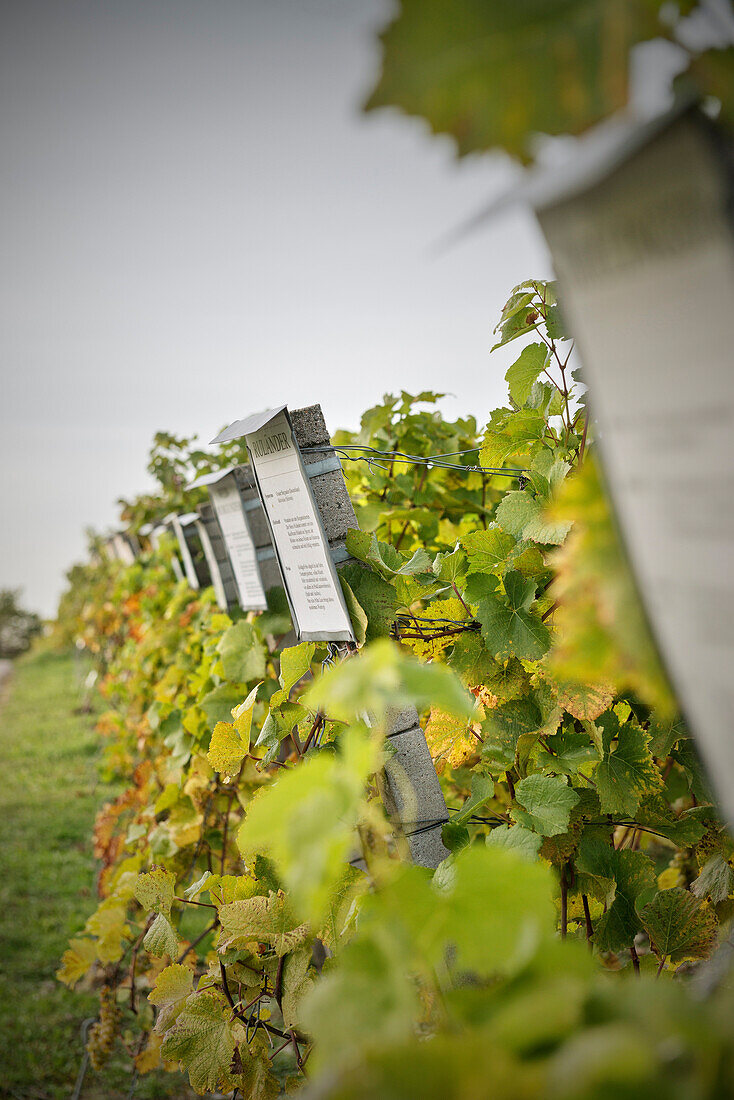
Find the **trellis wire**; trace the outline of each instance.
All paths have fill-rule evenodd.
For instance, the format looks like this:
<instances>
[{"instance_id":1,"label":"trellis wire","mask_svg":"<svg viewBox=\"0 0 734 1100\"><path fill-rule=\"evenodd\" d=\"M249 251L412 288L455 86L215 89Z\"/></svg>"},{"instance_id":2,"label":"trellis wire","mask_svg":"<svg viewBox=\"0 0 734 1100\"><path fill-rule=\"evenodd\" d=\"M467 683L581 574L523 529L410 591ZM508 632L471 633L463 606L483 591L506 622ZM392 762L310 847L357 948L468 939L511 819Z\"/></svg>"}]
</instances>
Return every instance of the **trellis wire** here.
<instances>
[{"instance_id":1,"label":"trellis wire","mask_svg":"<svg viewBox=\"0 0 734 1100\"><path fill-rule=\"evenodd\" d=\"M371 465L375 465L384 470L388 468L375 461L379 458L419 465L450 469L462 472L475 472L492 475L497 475L520 479L526 479L527 473L526 469L495 467L488 467L446 462L446 458L459 456L480 450L479 447L439 455L421 456L398 451L385 451L366 445L345 445L335 446L315 446L302 448L302 453L328 453L337 454L343 461L364 461ZM353 455L349 451L360 451L366 453Z\"/></svg>"}]
</instances>

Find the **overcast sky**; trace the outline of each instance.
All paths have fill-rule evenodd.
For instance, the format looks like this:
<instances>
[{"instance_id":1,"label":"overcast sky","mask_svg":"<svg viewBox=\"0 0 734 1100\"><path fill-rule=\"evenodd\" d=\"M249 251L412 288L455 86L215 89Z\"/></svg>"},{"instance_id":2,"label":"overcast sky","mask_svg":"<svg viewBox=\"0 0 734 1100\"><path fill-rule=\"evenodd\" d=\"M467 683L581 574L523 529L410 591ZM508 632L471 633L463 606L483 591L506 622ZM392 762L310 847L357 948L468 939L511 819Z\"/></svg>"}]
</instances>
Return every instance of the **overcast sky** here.
<instances>
[{"instance_id":1,"label":"overcast sky","mask_svg":"<svg viewBox=\"0 0 734 1100\"><path fill-rule=\"evenodd\" d=\"M507 357L489 354L492 327L510 288L524 277L549 275L548 256L530 214L510 214L440 256L431 246L506 186L512 171L500 158L484 157L457 164L449 140L431 138L423 123L388 112L363 117L359 108L380 67L375 32L392 10L385 0L17 0L3 5L0 20L0 292L2 521L0 525L0 586L23 586L27 605L52 615L67 567L83 555L85 526L103 528L116 520L115 500L147 488L146 455L155 430L200 434L205 442L225 423L274 403L322 403L331 428L357 425L361 412L388 390L447 390L446 415L473 413L481 420L503 399Z\"/></svg>"}]
</instances>

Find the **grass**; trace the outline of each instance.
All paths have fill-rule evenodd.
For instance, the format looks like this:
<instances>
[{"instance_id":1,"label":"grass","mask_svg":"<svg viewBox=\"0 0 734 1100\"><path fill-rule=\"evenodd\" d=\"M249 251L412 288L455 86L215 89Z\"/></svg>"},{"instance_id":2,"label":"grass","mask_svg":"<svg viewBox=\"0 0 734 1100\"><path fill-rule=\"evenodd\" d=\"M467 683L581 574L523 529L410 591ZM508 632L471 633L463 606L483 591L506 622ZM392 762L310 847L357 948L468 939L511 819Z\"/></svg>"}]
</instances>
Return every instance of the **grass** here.
<instances>
[{"instance_id":1,"label":"grass","mask_svg":"<svg viewBox=\"0 0 734 1100\"><path fill-rule=\"evenodd\" d=\"M26 1100L65 1100L71 1095L84 1052L79 1030L84 1019L96 1015L98 1001L93 991L69 991L54 978L69 937L79 932L96 904L95 869L90 836L96 811L114 793L97 780L98 739L94 732L94 715L78 713L80 686L74 655L39 650L17 661L0 707L0 849L3 870L0 881L0 1096ZM131 1082L129 1062L121 1047L101 1075L88 1070L81 1094L82 1100L127 1098ZM169 1075L159 1071L141 1078L134 1092L136 1100L192 1096L180 1075Z\"/></svg>"}]
</instances>

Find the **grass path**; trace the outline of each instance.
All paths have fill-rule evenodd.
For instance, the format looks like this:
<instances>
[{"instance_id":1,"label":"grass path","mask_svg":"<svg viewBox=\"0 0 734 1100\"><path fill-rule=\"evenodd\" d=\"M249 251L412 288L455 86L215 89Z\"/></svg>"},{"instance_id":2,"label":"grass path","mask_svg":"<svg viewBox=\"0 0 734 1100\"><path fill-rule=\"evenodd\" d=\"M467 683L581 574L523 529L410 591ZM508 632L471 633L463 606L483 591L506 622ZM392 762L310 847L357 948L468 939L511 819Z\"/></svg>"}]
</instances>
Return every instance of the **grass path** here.
<instances>
[{"instance_id":1,"label":"grass path","mask_svg":"<svg viewBox=\"0 0 734 1100\"><path fill-rule=\"evenodd\" d=\"M85 1017L96 1015L97 1002L94 994L68 991L54 976L69 937L79 931L95 905L95 870L90 839L95 813L111 792L98 783L96 765L99 742L93 731L94 715L75 713L80 695L73 655L38 652L20 659L0 693L0 1016L0 1097L28 1100L61 1100L70 1097L83 1053L79 1027ZM101 1076L88 1072L81 1100L126 1098L130 1084L129 1069L120 1055ZM167 1096L191 1096L178 1077L156 1073L142 1078L135 1092L136 1100Z\"/></svg>"}]
</instances>

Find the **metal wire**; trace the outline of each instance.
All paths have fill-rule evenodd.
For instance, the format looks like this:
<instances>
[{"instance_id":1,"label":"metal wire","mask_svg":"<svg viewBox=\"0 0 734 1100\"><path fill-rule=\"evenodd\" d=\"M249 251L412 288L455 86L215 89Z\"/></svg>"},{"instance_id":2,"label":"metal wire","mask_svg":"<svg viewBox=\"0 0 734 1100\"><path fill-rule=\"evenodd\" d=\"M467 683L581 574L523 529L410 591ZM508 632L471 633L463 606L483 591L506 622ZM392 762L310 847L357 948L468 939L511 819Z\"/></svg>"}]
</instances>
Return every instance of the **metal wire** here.
<instances>
[{"instance_id":1,"label":"metal wire","mask_svg":"<svg viewBox=\"0 0 734 1100\"><path fill-rule=\"evenodd\" d=\"M519 468L487 467L446 462L445 458L458 456L479 450L479 447L455 452L449 452L444 455L420 456L398 451L384 451L367 445L346 445L332 446L323 445L302 448L302 453L336 453L343 461L364 461L371 465L377 465L384 470L390 470L376 462L376 458L390 459L392 461L407 462L413 465L421 465L455 470L466 473L474 472L518 478L527 477L527 471ZM352 455L349 451L360 451L364 454Z\"/></svg>"}]
</instances>

